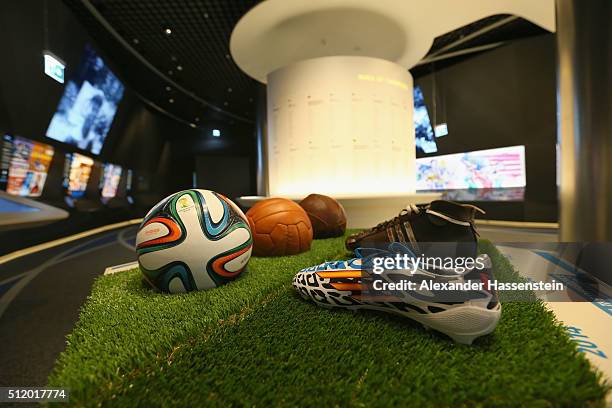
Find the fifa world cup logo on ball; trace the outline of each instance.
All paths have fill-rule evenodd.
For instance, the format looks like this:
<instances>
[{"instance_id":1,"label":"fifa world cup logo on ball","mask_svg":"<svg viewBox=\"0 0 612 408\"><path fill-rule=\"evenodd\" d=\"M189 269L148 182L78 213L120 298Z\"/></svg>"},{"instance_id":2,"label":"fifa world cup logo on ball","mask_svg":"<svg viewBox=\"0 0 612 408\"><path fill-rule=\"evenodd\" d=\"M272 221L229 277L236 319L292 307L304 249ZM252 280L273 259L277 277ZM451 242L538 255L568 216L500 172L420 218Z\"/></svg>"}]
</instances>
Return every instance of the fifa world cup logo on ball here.
<instances>
[{"instance_id":1,"label":"fifa world cup logo on ball","mask_svg":"<svg viewBox=\"0 0 612 408\"><path fill-rule=\"evenodd\" d=\"M245 269L251 255L252 247L252 234L247 220L244 214L232 201L220 194L207 190L192 189L179 192L167 197L153 207L145 217L139 229L136 240L136 247L139 265L146 280L153 286L163 292L176 293L214 288L236 279Z\"/></svg>"}]
</instances>

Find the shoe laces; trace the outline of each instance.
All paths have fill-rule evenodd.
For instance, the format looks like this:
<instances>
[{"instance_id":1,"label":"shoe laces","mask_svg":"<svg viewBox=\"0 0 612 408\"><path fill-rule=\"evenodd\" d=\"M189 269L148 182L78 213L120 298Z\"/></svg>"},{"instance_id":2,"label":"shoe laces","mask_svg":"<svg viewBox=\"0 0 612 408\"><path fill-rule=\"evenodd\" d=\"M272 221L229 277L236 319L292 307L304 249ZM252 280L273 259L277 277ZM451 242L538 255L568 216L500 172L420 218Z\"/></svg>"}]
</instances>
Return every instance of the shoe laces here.
<instances>
[{"instance_id":1,"label":"shoe laces","mask_svg":"<svg viewBox=\"0 0 612 408\"><path fill-rule=\"evenodd\" d=\"M395 217L390 220L385 221L378 224L372 230L379 231L385 229L390 225L396 224L402 216L419 215L422 209L418 205L414 204L409 204L408 206L401 210L399 214ZM424 209L427 207L422 208Z\"/></svg>"}]
</instances>

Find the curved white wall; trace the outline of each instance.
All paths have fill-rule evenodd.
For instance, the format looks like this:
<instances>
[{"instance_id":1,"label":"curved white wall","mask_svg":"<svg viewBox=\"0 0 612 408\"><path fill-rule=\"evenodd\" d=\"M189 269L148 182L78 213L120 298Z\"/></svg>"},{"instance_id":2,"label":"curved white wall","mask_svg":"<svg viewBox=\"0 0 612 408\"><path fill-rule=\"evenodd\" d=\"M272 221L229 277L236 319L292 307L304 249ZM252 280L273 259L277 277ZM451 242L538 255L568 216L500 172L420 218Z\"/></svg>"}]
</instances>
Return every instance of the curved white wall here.
<instances>
[{"instance_id":1,"label":"curved white wall","mask_svg":"<svg viewBox=\"0 0 612 408\"><path fill-rule=\"evenodd\" d=\"M267 147L268 155L269 195L301 197L313 192L327 194L337 197L388 195L398 195L415 192L415 146L413 120L413 82L408 70L394 63L376 58L352 56L333 56L300 61L270 73L267 78L268 122Z\"/></svg>"}]
</instances>

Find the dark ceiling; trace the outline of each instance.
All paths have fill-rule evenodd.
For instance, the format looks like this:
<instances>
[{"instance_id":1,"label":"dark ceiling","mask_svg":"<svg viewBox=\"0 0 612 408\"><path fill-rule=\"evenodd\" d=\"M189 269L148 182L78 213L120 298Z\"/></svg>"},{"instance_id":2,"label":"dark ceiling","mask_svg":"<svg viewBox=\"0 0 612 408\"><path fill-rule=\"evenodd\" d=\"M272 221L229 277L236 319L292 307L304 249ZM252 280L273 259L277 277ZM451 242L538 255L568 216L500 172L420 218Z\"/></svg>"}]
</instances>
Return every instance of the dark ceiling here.
<instances>
[{"instance_id":1,"label":"dark ceiling","mask_svg":"<svg viewBox=\"0 0 612 408\"><path fill-rule=\"evenodd\" d=\"M144 100L179 120L196 127L207 121L255 122L255 105L258 83L240 71L230 56L229 41L232 30L240 18L260 0L185 0L181 1L153 0L64 0L94 39L115 70ZM503 42L545 33L542 29L525 20L518 18L508 21L508 15L498 15L483 19L436 38L428 54L438 56L487 44ZM411 69L412 75L419 76L469 57L472 53L421 65ZM494 29L470 39L470 35L499 22L505 22ZM463 41L455 46L456 41Z\"/></svg>"}]
</instances>

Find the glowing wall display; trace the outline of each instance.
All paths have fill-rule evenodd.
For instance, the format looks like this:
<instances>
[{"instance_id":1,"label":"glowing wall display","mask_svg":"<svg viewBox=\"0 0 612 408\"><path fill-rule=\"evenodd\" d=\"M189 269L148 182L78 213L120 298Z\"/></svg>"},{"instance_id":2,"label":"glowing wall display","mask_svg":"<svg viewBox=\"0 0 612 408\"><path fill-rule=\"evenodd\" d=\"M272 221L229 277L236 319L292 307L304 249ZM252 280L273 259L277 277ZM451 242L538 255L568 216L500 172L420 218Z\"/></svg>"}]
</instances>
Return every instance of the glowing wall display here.
<instances>
[{"instance_id":1,"label":"glowing wall display","mask_svg":"<svg viewBox=\"0 0 612 408\"><path fill-rule=\"evenodd\" d=\"M117 165L111 164L105 164L103 168L102 186L102 190L101 195L105 198L112 198L116 196L117 190L121 176L122 172L122 167Z\"/></svg>"},{"instance_id":2,"label":"glowing wall display","mask_svg":"<svg viewBox=\"0 0 612 408\"><path fill-rule=\"evenodd\" d=\"M90 46L86 46L81 64L76 71L76 75L66 83L64 93L59 103L57 110L50 122L46 136L62 142L74 145L81 149L90 151L94 154L99 154L116 112L124 91L124 86L108 68L104 62Z\"/></svg>"},{"instance_id":3,"label":"glowing wall display","mask_svg":"<svg viewBox=\"0 0 612 408\"><path fill-rule=\"evenodd\" d=\"M13 150L13 136L5 134L0 141L0 190L6 190L7 185L11 159Z\"/></svg>"},{"instance_id":4,"label":"glowing wall display","mask_svg":"<svg viewBox=\"0 0 612 408\"><path fill-rule=\"evenodd\" d=\"M442 199L453 201L524 201L525 187L515 187L513 188L489 188L445 190L442 194Z\"/></svg>"},{"instance_id":5,"label":"glowing wall display","mask_svg":"<svg viewBox=\"0 0 612 408\"><path fill-rule=\"evenodd\" d=\"M128 169L127 172L126 187L126 191L128 191L128 192L132 190L133 175L133 171L132 169Z\"/></svg>"},{"instance_id":6,"label":"glowing wall display","mask_svg":"<svg viewBox=\"0 0 612 408\"><path fill-rule=\"evenodd\" d=\"M78 198L84 195L94 162L92 158L76 153L70 153L66 155L65 184L67 189L68 195L74 198Z\"/></svg>"},{"instance_id":7,"label":"glowing wall display","mask_svg":"<svg viewBox=\"0 0 612 408\"><path fill-rule=\"evenodd\" d=\"M413 118L415 130L416 150L426 153L433 153L437 152L437 147L432 127L426 106L424 102L424 97L421 88L416 85L413 90L414 98L414 109Z\"/></svg>"},{"instance_id":8,"label":"glowing wall display","mask_svg":"<svg viewBox=\"0 0 612 408\"><path fill-rule=\"evenodd\" d=\"M416 160L417 190L441 190L479 188L503 188L522 187L526 186L525 151L524 145L508 147L422 158Z\"/></svg>"},{"instance_id":9,"label":"glowing wall display","mask_svg":"<svg viewBox=\"0 0 612 408\"><path fill-rule=\"evenodd\" d=\"M54 155L54 151L53 147L46 144L35 142L24 138L5 135L4 138L2 159L6 179L6 190L9 194L22 196L37 197L41 195L43 190L50 164Z\"/></svg>"}]
</instances>

